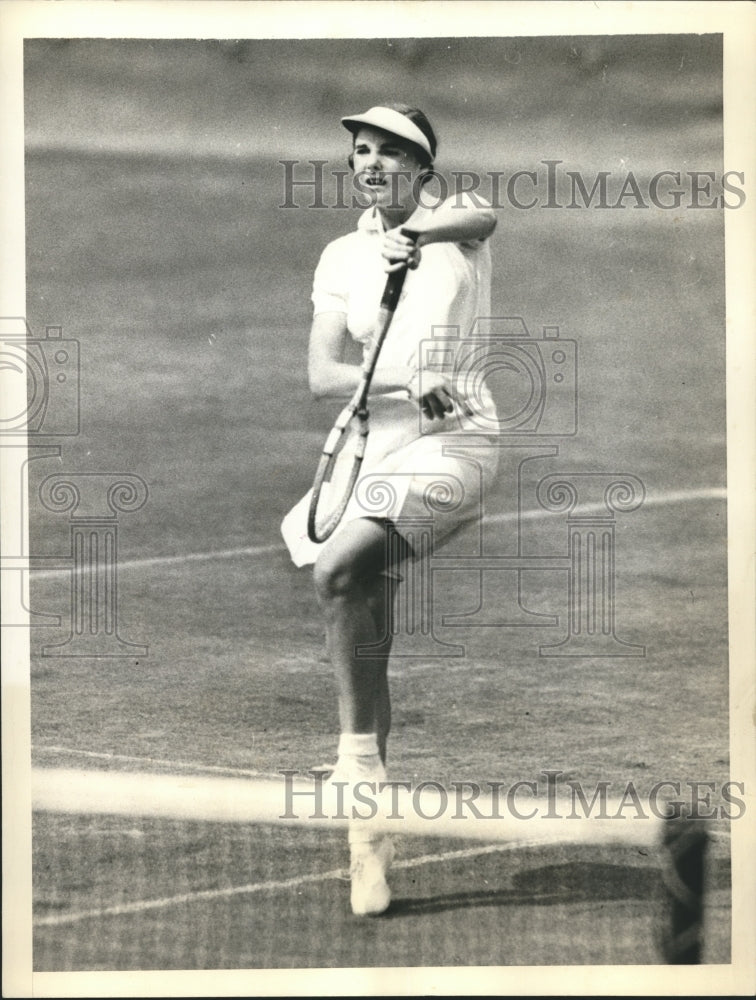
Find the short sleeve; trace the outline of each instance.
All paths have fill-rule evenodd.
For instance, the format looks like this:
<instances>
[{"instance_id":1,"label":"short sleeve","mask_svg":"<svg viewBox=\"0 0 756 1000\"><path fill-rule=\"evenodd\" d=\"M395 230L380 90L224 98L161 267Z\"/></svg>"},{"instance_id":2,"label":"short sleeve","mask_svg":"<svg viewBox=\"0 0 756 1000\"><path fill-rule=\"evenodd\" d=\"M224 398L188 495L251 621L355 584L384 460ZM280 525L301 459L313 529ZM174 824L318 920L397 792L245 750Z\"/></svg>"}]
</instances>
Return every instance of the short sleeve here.
<instances>
[{"instance_id":1,"label":"short sleeve","mask_svg":"<svg viewBox=\"0 0 756 1000\"><path fill-rule=\"evenodd\" d=\"M327 246L323 252L314 274L312 295L313 309L313 314L335 311L344 313L348 313L348 293L346 280L347 270L340 245L341 241L337 240Z\"/></svg>"},{"instance_id":2,"label":"short sleeve","mask_svg":"<svg viewBox=\"0 0 756 1000\"><path fill-rule=\"evenodd\" d=\"M471 251L473 252L479 250L485 246L489 238L487 236L475 240L458 242L457 246L464 251Z\"/></svg>"},{"instance_id":3,"label":"short sleeve","mask_svg":"<svg viewBox=\"0 0 756 1000\"><path fill-rule=\"evenodd\" d=\"M466 207L477 209L483 208L490 209L492 208L491 204L484 198L472 192L465 191L455 196L454 200L458 204L460 203ZM469 241L460 242L457 246L466 251L472 251L479 250L488 243L489 235L481 238Z\"/></svg>"}]
</instances>

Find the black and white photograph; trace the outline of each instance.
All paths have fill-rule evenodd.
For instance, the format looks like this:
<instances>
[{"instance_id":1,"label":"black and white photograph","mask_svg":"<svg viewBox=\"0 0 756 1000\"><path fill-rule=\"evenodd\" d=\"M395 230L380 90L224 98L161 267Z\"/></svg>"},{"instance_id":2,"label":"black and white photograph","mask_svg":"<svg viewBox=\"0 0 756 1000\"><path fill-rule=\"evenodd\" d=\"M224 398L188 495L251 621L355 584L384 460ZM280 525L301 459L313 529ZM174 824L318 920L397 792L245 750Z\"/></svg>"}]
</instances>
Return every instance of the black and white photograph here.
<instances>
[{"instance_id":1,"label":"black and white photograph","mask_svg":"<svg viewBox=\"0 0 756 1000\"><path fill-rule=\"evenodd\" d=\"M71 2L0 3L6 117L0 341L2 496L4 996L525 995L753 994L754 633L753 612L754 7L749 3Z\"/></svg>"}]
</instances>

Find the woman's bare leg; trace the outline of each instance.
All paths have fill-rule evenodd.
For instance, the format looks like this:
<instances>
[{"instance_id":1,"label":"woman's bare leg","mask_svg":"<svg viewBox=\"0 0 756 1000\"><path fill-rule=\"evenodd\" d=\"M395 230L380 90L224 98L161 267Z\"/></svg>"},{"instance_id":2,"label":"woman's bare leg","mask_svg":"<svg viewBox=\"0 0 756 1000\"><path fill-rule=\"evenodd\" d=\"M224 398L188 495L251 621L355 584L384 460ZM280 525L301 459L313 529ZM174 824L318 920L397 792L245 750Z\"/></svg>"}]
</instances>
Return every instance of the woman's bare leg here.
<instances>
[{"instance_id":1,"label":"woman's bare leg","mask_svg":"<svg viewBox=\"0 0 756 1000\"><path fill-rule=\"evenodd\" d=\"M343 733L376 733L383 745L383 757L390 720L387 676L388 648L384 647L374 656L356 654L358 647L376 644L391 637L390 621L394 584L382 574L389 568L386 542L387 528L385 522L365 518L349 522L322 551L315 565L314 576L316 589L325 617L327 645L338 683L340 727Z\"/></svg>"},{"instance_id":2,"label":"woman's bare leg","mask_svg":"<svg viewBox=\"0 0 756 1000\"><path fill-rule=\"evenodd\" d=\"M388 676L388 667L393 635L394 605L396 590L400 581L392 576L382 575L369 599L370 608L381 647L381 655L382 661L377 672L377 684L375 714L375 728L381 759L385 765L387 757L387 741L391 725L391 709Z\"/></svg>"},{"instance_id":3,"label":"woman's bare leg","mask_svg":"<svg viewBox=\"0 0 756 1000\"><path fill-rule=\"evenodd\" d=\"M325 618L327 647L337 677L341 734L336 773L349 783L359 780L380 781L385 779L386 742L390 723L390 708L387 671L390 647L394 582L384 575L404 552L403 543L392 543L390 557L387 539L389 530L383 521L360 519L349 523L322 550L314 569L315 586ZM352 911L358 915L374 915L385 911L392 896L385 876L395 850L390 837L376 836L368 824L352 818L349 827L351 896ZM378 647L373 655L357 655L358 648L372 645Z\"/></svg>"}]
</instances>

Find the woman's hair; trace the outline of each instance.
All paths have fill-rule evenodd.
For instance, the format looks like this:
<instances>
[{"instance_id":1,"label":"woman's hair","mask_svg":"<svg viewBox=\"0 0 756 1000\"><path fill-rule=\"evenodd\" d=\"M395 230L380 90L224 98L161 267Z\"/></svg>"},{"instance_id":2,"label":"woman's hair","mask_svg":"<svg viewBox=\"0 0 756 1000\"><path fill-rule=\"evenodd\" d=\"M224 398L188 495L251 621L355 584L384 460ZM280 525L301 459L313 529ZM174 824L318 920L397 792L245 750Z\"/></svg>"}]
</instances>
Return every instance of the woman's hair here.
<instances>
[{"instance_id":1,"label":"woman's hair","mask_svg":"<svg viewBox=\"0 0 756 1000\"><path fill-rule=\"evenodd\" d=\"M431 150L431 159L422 147L412 144L422 166L429 166L436 155L438 143L433 127L424 112L418 108L412 107L402 103L389 103L384 106L401 114L410 119L420 130L428 140Z\"/></svg>"}]
</instances>

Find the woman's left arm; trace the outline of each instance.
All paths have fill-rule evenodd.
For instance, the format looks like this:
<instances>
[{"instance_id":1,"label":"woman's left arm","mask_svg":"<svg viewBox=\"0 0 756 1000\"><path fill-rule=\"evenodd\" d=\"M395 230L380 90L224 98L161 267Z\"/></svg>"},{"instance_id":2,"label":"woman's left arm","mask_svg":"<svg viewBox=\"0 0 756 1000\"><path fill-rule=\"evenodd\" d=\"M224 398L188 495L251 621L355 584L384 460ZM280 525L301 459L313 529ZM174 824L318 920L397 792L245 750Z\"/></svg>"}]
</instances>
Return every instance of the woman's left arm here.
<instances>
[{"instance_id":1,"label":"woman's left arm","mask_svg":"<svg viewBox=\"0 0 756 1000\"><path fill-rule=\"evenodd\" d=\"M385 234L382 253L387 263L386 270L393 271L407 264L415 268L419 262L419 250L422 246L436 242L468 243L487 238L495 229L497 220L493 208L484 201L467 193L461 193L450 198L432 210L419 208L402 227L390 230ZM419 234L415 244L400 231L405 228Z\"/></svg>"}]
</instances>

